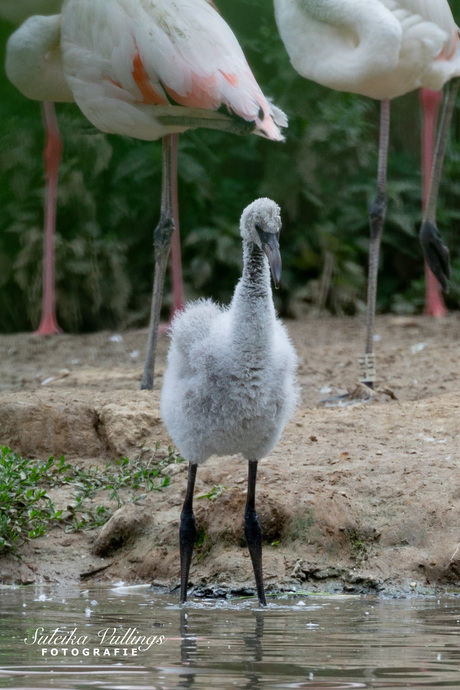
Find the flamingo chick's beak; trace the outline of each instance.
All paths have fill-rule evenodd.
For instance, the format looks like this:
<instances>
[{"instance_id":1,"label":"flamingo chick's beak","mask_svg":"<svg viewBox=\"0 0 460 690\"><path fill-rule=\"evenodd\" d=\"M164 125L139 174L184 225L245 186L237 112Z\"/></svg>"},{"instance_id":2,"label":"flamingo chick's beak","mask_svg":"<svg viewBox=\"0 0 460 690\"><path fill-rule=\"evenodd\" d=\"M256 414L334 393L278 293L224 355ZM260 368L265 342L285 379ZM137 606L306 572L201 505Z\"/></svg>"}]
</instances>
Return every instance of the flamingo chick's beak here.
<instances>
[{"instance_id":1,"label":"flamingo chick's beak","mask_svg":"<svg viewBox=\"0 0 460 690\"><path fill-rule=\"evenodd\" d=\"M266 233L263 239L262 247L268 259L272 277L275 288L279 288L281 279L282 263L278 238L274 233Z\"/></svg>"}]
</instances>

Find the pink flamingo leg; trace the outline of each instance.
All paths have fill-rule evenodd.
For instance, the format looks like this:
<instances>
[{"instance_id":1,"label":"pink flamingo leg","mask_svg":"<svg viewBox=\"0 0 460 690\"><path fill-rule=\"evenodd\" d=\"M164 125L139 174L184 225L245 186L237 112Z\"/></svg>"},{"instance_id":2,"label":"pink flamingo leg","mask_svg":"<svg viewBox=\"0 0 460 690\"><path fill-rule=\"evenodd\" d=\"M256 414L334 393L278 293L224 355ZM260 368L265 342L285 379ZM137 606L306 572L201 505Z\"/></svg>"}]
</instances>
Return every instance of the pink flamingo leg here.
<instances>
[{"instance_id":1,"label":"pink flamingo leg","mask_svg":"<svg viewBox=\"0 0 460 690\"><path fill-rule=\"evenodd\" d=\"M359 360L361 372L360 381L373 390L376 374L374 348L373 344L376 304L380 249L387 204L387 167L390 127L390 99L382 99L380 107L380 124L377 181L377 194L369 209L370 240L369 247L369 264L368 273L365 354Z\"/></svg>"},{"instance_id":2,"label":"pink flamingo leg","mask_svg":"<svg viewBox=\"0 0 460 690\"><path fill-rule=\"evenodd\" d=\"M439 107L442 99L442 92L429 90L424 88L420 90L420 100L422 108L422 208L425 209L428 197L430 184L430 179L433 163ZM425 278L426 286L424 314L436 317L442 317L448 313L443 301L441 289L438 282L425 261Z\"/></svg>"},{"instance_id":3,"label":"pink flamingo leg","mask_svg":"<svg viewBox=\"0 0 460 690\"><path fill-rule=\"evenodd\" d=\"M173 306L170 319L172 319L176 311L181 310L185 305L182 272L181 250L180 239L180 233L178 223L179 221L178 216L174 211L175 229L173 233L171 245L171 274L173 298Z\"/></svg>"},{"instance_id":4,"label":"pink flamingo leg","mask_svg":"<svg viewBox=\"0 0 460 690\"><path fill-rule=\"evenodd\" d=\"M45 222L44 238L43 273L42 317L39 327L33 334L38 335L49 335L63 333L57 322L55 310L55 236L56 214L57 194L59 167L62 153L62 144L56 116L54 104L50 102L43 102L42 107L46 136L46 144L44 154L46 177Z\"/></svg>"},{"instance_id":5,"label":"pink flamingo leg","mask_svg":"<svg viewBox=\"0 0 460 690\"><path fill-rule=\"evenodd\" d=\"M175 227L172 238L171 251L171 265L173 297L173 306L172 317L176 311L182 309L185 303L184 294L182 268L180 238L178 196L177 155L173 159L173 164L174 168L172 182L172 195L173 215L175 223Z\"/></svg>"},{"instance_id":6,"label":"pink flamingo leg","mask_svg":"<svg viewBox=\"0 0 460 690\"><path fill-rule=\"evenodd\" d=\"M178 198L177 167L177 155L172 157L171 166L171 185L172 211L174 222L174 229L171 241L171 259L170 263L173 301L173 305L168 324L160 324L159 328L159 332L163 333L168 331L171 322L176 312L184 307L185 302L184 293L181 255L180 234ZM177 137L174 144L177 148Z\"/></svg>"},{"instance_id":7,"label":"pink flamingo leg","mask_svg":"<svg viewBox=\"0 0 460 690\"><path fill-rule=\"evenodd\" d=\"M164 279L169 257L174 229L174 206L173 197L175 188L177 196L177 187L174 178L177 173L177 167L176 162L177 156L178 134L173 134L162 137L162 182L160 219L154 233L154 243L155 263L154 276L147 349L141 386L141 390L152 390L154 381L154 371L156 348L163 294Z\"/></svg>"}]
</instances>

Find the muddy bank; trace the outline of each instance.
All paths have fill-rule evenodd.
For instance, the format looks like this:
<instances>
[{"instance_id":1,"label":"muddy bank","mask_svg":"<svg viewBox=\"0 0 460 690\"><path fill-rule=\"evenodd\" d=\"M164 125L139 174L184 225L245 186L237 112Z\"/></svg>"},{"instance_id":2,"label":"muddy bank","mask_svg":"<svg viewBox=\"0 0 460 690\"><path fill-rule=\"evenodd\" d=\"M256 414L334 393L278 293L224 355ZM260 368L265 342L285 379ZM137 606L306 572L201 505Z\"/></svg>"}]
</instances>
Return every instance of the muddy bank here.
<instances>
[{"instance_id":1,"label":"muddy bank","mask_svg":"<svg viewBox=\"0 0 460 690\"><path fill-rule=\"evenodd\" d=\"M454 314L444 319L380 317L377 321L378 390L371 400L344 407L325 407L320 400L355 387L363 338L362 323L357 319L307 319L287 323L300 357L302 403L273 454L260 464L257 501L264 537L264 570L267 589L296 587L308 591L339 591L428 592L439 588L460 589L460 478L458 449L460 438L459 316ZM160 340L157 387L153 393L138 391L146 333L101 333L88 336L60 336L39 340L26 335L0 336L0 442L25 456L40 458L64 455L69 462L80 467L103 466L124 457L146 457L171 443L158 412L159 393L168 341L164 335ZM20 562L15 556L0 556L0 582L69 582L150 582L170 587L178 583L178 520L186 482L186 463L165 465L161 472L170 476L170 485L120 509L106 526L95 530L66 533L63 527L54 526L46 536L22 546ZM200 543L193 560L190 579L197 586L242 589L253 586L252 568L242 532L246 482L246 462L237 457L212 460L198 470L196 496L217 493L216 497L195 500ZM53 501L65 511L72 500L72 486L54 490Z\"/></svg>"}]
</instances>

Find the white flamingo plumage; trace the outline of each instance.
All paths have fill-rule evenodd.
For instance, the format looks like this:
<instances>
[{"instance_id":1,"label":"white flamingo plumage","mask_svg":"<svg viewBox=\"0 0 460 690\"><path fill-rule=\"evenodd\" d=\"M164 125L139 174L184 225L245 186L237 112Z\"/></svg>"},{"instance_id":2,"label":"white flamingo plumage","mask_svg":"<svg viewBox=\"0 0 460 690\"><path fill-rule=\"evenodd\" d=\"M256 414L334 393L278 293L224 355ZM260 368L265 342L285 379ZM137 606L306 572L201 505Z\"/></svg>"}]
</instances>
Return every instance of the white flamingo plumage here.
<instances>
[{"instance_id":1,"label":"white flamingo plumage","mask_svg":"<svg viewBox=\"0 0 460 690\"><path fill-rule=\"evenodd\" d=\"M46 183L44 232L43 269L42 313L40 324L34 335L51 335L61 332L56 316L55 277L55 232L58 174L62 151L62 142L58 126L54 105L52 101L43 101L42 110L46 140L44 152ZM62 0L0 0L0 15L12 24L17 26L31 16L38 14L49 15L54 14L60 10Z\"/></svg>"},{"instance_id":2,"label":"white flamingo plumage","mask_svg":"<svg viewBox=\"0 0 460 690\"><path fill-rule=\"evenodd\" d=\"M390 99L420 88L439 91L446 82L460 75L460 54L457 28L447 0L274 0L275 14L279 31L293 66L301 76L333 89L361 94L381 101L381 113L377 196L370 209L371 241L370 239L366 343L362 379L372 388L375 377L373 338L379 251L386 206L386 175L390 111ZM437 233L437 229L428 224L430 238L424 247L427 260L438 270L437 278L446 287L448 272L448 254ZM435 214L432 204L429 213Z\"/></svg>"},{"instance_id":3,"label":"white flamingo plumage","mask_svg":"<svg viewBox=\"0 0 460 690\"><path fill-rule=\"evenodd\" d=\"M64 0L61 16L40 20L40 45L33 58L46 66L50 48L54 48L53 33L59 28L60 40L56 57L66 86L85 115L100 130L147 140L163 139L163 176L161 217L154 234L155 258L155 274L146 363L141 388L152 388L155 350L165 270L174 226L172 207L176 191L173 169L177 153L176 134L201 126L241 134L254 133L278 141L283 139L280 128L287 125L286 116L266 99L255 79L233 32L208 0L159 0L154 3L147 0ZM45 72L40 85L45 93L49 86Z\"/></svg>"}]
</instances>

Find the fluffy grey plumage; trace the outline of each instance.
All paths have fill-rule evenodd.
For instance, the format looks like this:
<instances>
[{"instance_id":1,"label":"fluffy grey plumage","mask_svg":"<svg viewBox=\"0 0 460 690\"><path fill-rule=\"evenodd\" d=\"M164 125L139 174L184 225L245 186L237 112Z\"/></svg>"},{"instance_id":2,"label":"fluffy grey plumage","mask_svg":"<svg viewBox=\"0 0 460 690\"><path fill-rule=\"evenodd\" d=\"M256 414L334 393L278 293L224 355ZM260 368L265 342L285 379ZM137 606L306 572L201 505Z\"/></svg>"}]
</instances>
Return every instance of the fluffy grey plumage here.
<instances>
[{"instance_id":1,"label":"fluffy grey plumage","mask_svg":"<svg viewBox=\"0 0 460 690\"><path fill-rule=\"evenodd\" d=\"M281 223L279 207L270 199L258 199L245 209L241 218L240 229L243 240L243 274L237 285L229 307L222 307L209 300L200 300L187 306L172 322L171 343L161 397L161 413L172 439L185 459L194 464L203 462L212 455L232 455L240 453L248 460L258 460L268 455L279 440L286 422L293 413L298 400L298 389L295 376L297 361L296 353L285 328L276 315L271 290L268 254L276 283L282 266L273 259L267 244L277 247Z\"/></svg>"}]
</instances>

